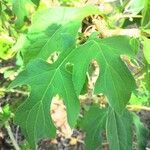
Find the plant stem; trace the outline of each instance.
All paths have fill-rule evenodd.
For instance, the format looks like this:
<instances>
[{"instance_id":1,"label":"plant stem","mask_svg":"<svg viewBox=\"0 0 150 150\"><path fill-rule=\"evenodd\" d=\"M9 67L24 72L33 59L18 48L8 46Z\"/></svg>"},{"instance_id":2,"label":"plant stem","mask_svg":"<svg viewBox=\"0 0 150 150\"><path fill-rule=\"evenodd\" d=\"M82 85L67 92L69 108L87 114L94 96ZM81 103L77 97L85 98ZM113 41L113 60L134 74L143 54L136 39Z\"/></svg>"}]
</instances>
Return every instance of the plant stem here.
<instances>
[{"instance_id":1,"label":"plant stem","mask_svg":"<svg viewBox=\"0 0 150 150\"><path fill-rule=\"evenodd\" d=\"M126 106L128 110L133 111L140 111L141 110L150 111L150 107L141 105L128 105ZM89 98L85 95L83 96L81 96L79 97L81 105L84 104L85 104L88 99ZM98 102L99 103L101 101L99 97L96 96L98 95L93 95L92 99L95 103ZM107 100L104 101L107 102Z\"/></svg>"},{"instance_id":2,"label":"plant stem","mask_svg":"<svg viewBox=\"0 0 150 150\"><path fill-rule=\"evenodd\" d=\"M15 139L10 126L8 122L6 122L5 125L5 127L7 131L13 145L15 149L16 150L21 150L18 144Z\"/></svg>"},{"instance_id":3,"label":"plant stem","mask_svg":"<svg viewBox=\"0 0 150 150\"><path fill-rule=\"evenodd\" d=\"M25 91L14 89L7 90L6 88L0 88L0 91L5 92L20 93L18 94L28 95L30 93Z\"/></svg>"},{"instance_id":4,"label":"plant stem","mask_svg":"<svg viewBox=\"0 0 150 150\"><path fill-rule=\"evenodd\" d=\"M101 32L104 36L105 37L109 37L117 35L126 35L132 37L136 37L137 38L141 36L141 31L140 30L136 28L127 29L123 29L117 28L119 29L113 29L105 30L103 34L103 32Z\"/></svg>"},{"instance_id":5,"label":"plant stem","mask_svg":"<svg viewBox=\"0 0 150 150\"><path fill-rule=\"evenodd\" d=\"M11 90L7 92L17 93L25 95L28 95L30 93L28 92L15 89L11 89Z\"/></svg>"},{"instance_id":6,"label":"plant stem","mask_svg":"<svg viewBox=\"0 0 150 150\"><path fill-rule=\"evenodd\" d=\"M140 37L141 35L141 30L137 28L125 29L120 28L112 29L109 28L105 20L103 19L99 20L101 19L93 19L93 23L98 31L99 31L103 38L104 37L110 37L116 35L126 35L132 37Z\"/></svg>"},{"instance_id":7,"label":"plant stem","mask_svg":"<svg viewBox=\"0 0 150 150\"><path fill-rule=\"evenodd\" d=\"M150 107L146 106L138 105L127 105L127 108L132 111L137 111L141 110L150 111Z\"/></svg>"},{"instance_id":8,"label":"plant stem","mask_svg":"<svg viewBox=\"0 0 150 150\"><path fill-rule=\"evenodd\" d=\"M133 18L142 18L142 15L138 15L130 14L117 14L114 18L118 19L117 20L125 18L130 18L128 19Z\"/></svg>"}]
</instances>

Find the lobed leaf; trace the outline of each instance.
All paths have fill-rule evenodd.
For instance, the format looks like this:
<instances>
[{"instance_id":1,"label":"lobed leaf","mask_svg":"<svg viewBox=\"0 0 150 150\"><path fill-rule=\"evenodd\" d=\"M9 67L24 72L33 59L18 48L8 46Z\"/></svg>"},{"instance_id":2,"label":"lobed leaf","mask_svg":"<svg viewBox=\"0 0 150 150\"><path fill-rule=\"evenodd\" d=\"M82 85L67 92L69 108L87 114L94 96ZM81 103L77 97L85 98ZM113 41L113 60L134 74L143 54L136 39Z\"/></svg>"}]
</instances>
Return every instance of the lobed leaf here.
<instances>
[{"instance_id":1,"label":"lobed leaf","mask_svg":"<svg viewBox=\"0 0 150 150\"><path fill-rule=\"evenodd\" d=\"M121 54L127 54L133 56L134 54L130 45L130 41L127 37L121 36L123 37L118 36L100 40L98 39L89 40L88 42L82 45L78 48L72 49L69 48L61 53L57 61L53 64L49 64L44 61L40 59L36 59L28 64L26 70L21 73L12 83L10 86L10 88L26 84L31 87L31 93L28 99L17 110L15 119L16 123L20 125L28 140L32 146L33 150L35 147L35 143L41 138L54 137L55 133L55 128L52 121L50 114L50 106L52 97L58 94L63 98L67 109L68 119L69 124L73 127L75 125L79 112L79 102L77 96L79 95L84 83L86 76L86 72L88 68L89 64L92 59L96 59L100 65L101 73L96 84L95 92L103 92L108 97L110 105L118 112L121 112L124 108L130 96L131 92L135 85L134 80L124 63L122 61L120 57ZM73 73L73 77L66 69L66 63L70 62L74 64ZM113 44L116 40L119 40L119 43ZM78 61L82 59L82 63ZM127 82L131 85L126 85ZM98 132L96 129L96 135Z\"/></svg>"},{"instance_id":2,"label":"lobed leaf","mask_svg":"<svg viewBox=\"0 0 150 150\"><path fill-rule=\"evenodd\" d=\"M11 83L10 88L26 84L30 86L31 88L31 92L28 98L17 110L15 118L15 122L20 126L26 136L27 139L31 145L31 146L34 150L36 147L36 143L39 139L44 138L51 138L55 136L56 130L53 124L50 114L50 108L52 97L58 94L62 97L66 106L68 117L68 121L71 127L75 125L79 112L79 102L77 97L74 91L73 84L71 80L71 75L65 71L66 70L62 68L61 61L51 65L43 61L44 60L37 59L28 64L26 70L24 71Z\"/></svg>"},{"instance_id":3,"label":"lobed leaf","mask_svg":"<svg viewBox=\"0 0 150 150\"><path fill-rule=\"evenodd\" d=\"M136 44L132 44L137 40L131 42L131 39L125 36L116 36L103 39L89 38L89 40L82 45L76 48L76 40L77 34L82 22L83 18L91 14L100 13L98 9L92 6L82 8L67 8L63 7L53 8L39 12L33 17L32 24L26 36L25 42L21 51L23 55L25 64L27 64L26 69L11 83L10 88L23 85L27 85L31 87L31 92L27 100L17 109L15 121L21 128L30 144L32 149L36 149L36 142L42 138L50 138L55 136L56 132L50 113L50 107L52 98L57 94L61 96L66 106L67 111L68 121L71 127L75 125L80 109L78 98L85 83L87 71L92 60L95 60L99 63L100 71L94 90L95 94L102 93L107 96L110 107L109 110L100 108L96 106L92 106L83 119L80 126L86 131L86 137L85 141L87 145L87 149L92 150L96 148L100 145L101 138L100 134L104 129L106 123L107 135L111 150L132 150L132 129L131 127L133 122L131 114L125 109L126 105L130 99L131 93L136 87L134 79L127 67L121 58L122 55L127 55L134 58ZM46 61L49 57L55 51L61 52L56 62L52 64L48 64ZM73 71L68 71L65 66L69 63L73 64ZM143 130L140 130L141 124L136 125L138 137ZM139 147L144 147L140 136L139 141ZM26 15L24 9L20 17L17 10L18 15L18 18ZM137 122L136 118L134 121Z\"/></svg>"},{"instance_id":4,"label":"lobed leaf","mask_svg":"<svg viewBox=\"0 0 150 150\"><path fill-rule=\"evenodd\" d=\"M130 72L120 57L121 55L125 55L134 56L134 52L132 47L130 44L130 40L128 37L124 36L115 36L117 37L112 37L104 39L100 39L90 40L73 51L69 58L69 61L74 64L73 71L73 81L74 85L77 95L79 95L84 84L86 76L86 73L88 69L90 63L93 59L97 60L98 63L100 67L100 73L95 86L95 93L97 94L101 93L105 94L108 98L109 103L111 107L113 107L118 113L122 112L129 100L131 95L132 90L134 90L136 86L135 87L135 82ZM78 60L82 60L82 62L80 61Z\"/></svg>"}]
</instances>

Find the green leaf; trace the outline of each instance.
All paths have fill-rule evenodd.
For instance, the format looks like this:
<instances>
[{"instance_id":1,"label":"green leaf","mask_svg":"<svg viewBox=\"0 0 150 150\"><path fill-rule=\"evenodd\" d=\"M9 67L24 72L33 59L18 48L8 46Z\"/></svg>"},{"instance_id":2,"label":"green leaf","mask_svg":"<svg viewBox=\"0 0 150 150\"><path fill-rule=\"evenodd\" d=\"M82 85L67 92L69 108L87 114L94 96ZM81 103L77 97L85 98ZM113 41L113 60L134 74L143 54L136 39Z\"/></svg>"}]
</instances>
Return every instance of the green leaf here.
<instances>
[{"instance_id":1,"label":"green leaf","mask_svg":"<svg viewBox=\"0 0 150 150\"><path fill-rule=\"evenodd\" d=\"M38 6L40 2L40 0L30 0L37 6Z\"/></svg>"},{"instance_id":2,"label":"green leaf","mask_svg":"<svg viewBox=\"0 0 150 150\"><path fill-rule=\"evenodd\" d=\"M145 34L150 35L150 28L148 29L142 29L143 34Z\"/></svg>"},{"instance_id":3,"label":"green leaf","mask_svg":"<svg viewBox=\"0 0 150 150\"><path fill-rule=\"evenodd\" d=\"M148 100L147 101L147 96L140 96L142 97L135 95L133 92L131 96L129 103L130 102L131 105L144 105Z\"/></svg>"},{"instance_id":4,"label":"green leaf","mask_svg":"<svg viewBox=\"0 0 150 150\"><path fill-rule=\"evenodd\" d=\"M29 62L30 60L38 57L43 59L46 60L50 55L51 54L56 51L62 51L72 47L75 47L75 43L76 37L82 21L86 16L97 13L98 15L99 11L97 7L91 6L86 6L88 7L78 8L74 8L60 7L48 9L37 13L33 18L32 21L32 25L26 37L26 41L23 47L22 52L24 59L25 64Z\"/></svg>"},{"instance_id":5,"label":"green leaf","mask_svg":"<svg viewBox=\"0 0 150 150\"><path fill-rule=\"evenodd\" d=\"M146 88L149 93L150 91L150 63L149 65L146 61L144 64L145 65L144 70L144 74L145 72L143 81ZM148 100L148 99L147 98L147 100Z\"/></svg>"},{"instance_id":6,"label":"green leaf","mask_svg":"<svg viewBox=\"0 0 150 150\"><path fill-rule=\"evenodd\" d=\"M126 110L124 111L122 115L119 115L112 110L114 109L110 109L108 115L106 126L108 142L109 142L109 149L112 150L132 150L132 115Z\"/></svg>"},{"instance_id":7,"label":"green leaf","mask_svg":"<svg viewBox=\"0 0 150 150\"><path fill-rule=\"evenodd\" d=\"M100 39L90 40L78 48L74 50L70 56L69 61L74 64L73 71L73 81L74 85L77 95L79 95L84 84L86 76L86 73L88 69L90 63L93 59L97 60L98 63L100 67L100 74L96 82L95 89L95 93L97 94L102 93L106 95L108 99L109 103L115 110L115 111L120 112L124 109L130 98L132 89L135 89L135 83L134 79L126 66L122 60L121 61L120 55L125 55L134 56L134 52L131 45L130 44L130 39L124 36L115 36L117 37L112 37L104 39ZM83 60L81 64L81 61L78 60Z\"/></svg>"},{"instance_id":8,"label":"green leaf","mask_svg":"<svg viewBox=\"0 0 150 150\"><path fill-rule=\"evenodd\" d=\"M101 73L96 84L96 88L97 92L104 92L108 96L111 106L115 108L119 113L124 108L130 96L131 91L135 85L134 86L134 81L130 73L125 65L122 61L120 57L121 54L135 55L130 45L130 40L126 37L122 36L118 36L100 40L101 39L93 39L82 45L79 48L71 49L70 48L62 52L55 63L50 65L43 60L39 59L32 61L27 65L27 69L18 76L15 81L13 81L10 87L14 87L19 86L25 84L30 85L31 89L31 93L28 99L18 108L15 121L20 125L28 140L34 149L35 148L35 144L40 138L51 137L55 136L55 128L52 122L51 118L49 114L50 105L52 97L58 94L63 98L67 109L68 121L71 126L74 126L79 112L79 103L77 98L83 86L86 77L86 73L89 64L92 59L96 59L100 65ZM66 63L69 62L73 63L73 83L72 78L70 71L66 72ZM115 41L119 41L119 43L114 44ZM82 59L82 63L78 61ZM130 85L126 85L127 82Z\"/></svg>"},{"instance_id":9,"label":"green leaf","mask_svg":"<svg viewBox=\"0 0 150 150\"><path fill-rule=\"evenodd\" d=\"M145 29L150 29L150 1L149 0L145 0L144 10L143 10L142 15L143 17L142 16L141 26Z\"/></svg>"},{"instance_id":10,"label":"green leaf","mask_svg":"<svg viewBox=\"0 0 150 150\"><path fill-rule=\"evenodd\" d=\"M0 127L2 127L5 123L11 119L13 115L12 114L11 108L10 108L9 104L4 105L6 106L0 107Z\"/></svg>"},{"instance_id":11,"label":"green leaf","mask_svg":"<svg viewBox=\"0 0 150 150\"><path fill-rule=\"evenodd\" d=\"M20 126L26 136L27 140L31 145L33 150L34 148L35 150L35 144L39 139L43 138L47 138L54 137L55 135L56 130L53 124L50 114L50 108L52 97L58 94L62 97L66 106L68 117L68 121L71 127L75 125L79 112L79 102L77 97L74 91L73 84L71 80L71 75L67 72L65 70L64 66L62 66L62 61L65 57L66 56L62 56L62 58L60 57L59 61L58 61L52 65L49 64L39 59L32 61L27 66L26 70L21 73L20 74L12 83L10 86L10 88L26 84L30 86L31 88L31 93L28 98L17 110L15 118L15 122Z\"/></svg>"},{"instance_id":12,"label":"green leaf","mask_svg":"<svg viewBox=\"0 0 150 150\"><path fill-rule=\"evenodd\" d=\"M12 57L15 52L15 51L11 49L13 48L11 48L14 43L13 39L10 37L6 35L2 34L0 37L0 58L6 60Z\"/></svg>"},{"instance_id":13,"label":"green leaf","mask_svg":"<svg viewBox=\"0 0 150 150\"><path fill-rule=\"evenodd\" d=\"M144 8L144 5L146 0L130 0L130 1L126 7L125 10L126 13L137 14Z\"/></svg>"},{"instance_id":14,"label":"green leaf","mask_svg":"<svg viewBox=\"0 0 150 150\"><path fill-rule=\"evenodd\" d=\"M145 37L142 39L144 40L143 43L143 50L144 56L146 60L148 63L149 65L150 63L150 39L149 39Z\"/></svg>"},{"instance_id":15,"label":"green leaf","mask_svg":"<svg viewBox=\"0 0 150 150\"><path fill-rule=\"evenodd\" d=\"M101 145L102 139L101 134L102 132L105 128L106 120L107 110L106 108L100 109L98 106L94 105L92 106L91 106L89 110L85 115L80 124L80 126L86 133L85 142L87 149L88 150L94 150L99 146Z\"/></svg>"},{"instance_id":16,"label":"green leaf","mask_svg":"<svg viewBox=\"0 0 150 150\"><path fill-rule=\"evenodd\" d=\"M133 112L133 120L135 127L136 131L136 135L138 144L138 150L145 150L146 148L148 132L144 126L141 122L139 117L135 114Z\"/></svg>"},{"instance_id":17,"label":"green leaf","mask_svg":"<svg viewBox=\"0 0 150 150\"><path fill-rule=\"evenodd\" d=\"M134 38L133 37L130 41L130 44L135 54L136 56L140 48L140 41L138 39Z\"/></svg>"},{"instance_id":18,"label":"green leaf","mask_svg":"<svg viewBox=\"0 0 150 150\"><path fill-rule=\"evenodd\" d=\"M0 2L0 14L2 13L2 3ZM1 15L0 16L1 16Z\"/></svg>"},{"instance_id":19,"label":"green leaf","mask_svg":"<svg viewBox=\"0 0 150 150\"><path fill-rule=\"evenodd\" d=\"M16 22L16 26L17 28L21 28L24 24L24 20L26 16L27 18L28 14L27 7L30 3L30 0L13 0L13 11L17 18Z\"/></svg>"}]
</instances>

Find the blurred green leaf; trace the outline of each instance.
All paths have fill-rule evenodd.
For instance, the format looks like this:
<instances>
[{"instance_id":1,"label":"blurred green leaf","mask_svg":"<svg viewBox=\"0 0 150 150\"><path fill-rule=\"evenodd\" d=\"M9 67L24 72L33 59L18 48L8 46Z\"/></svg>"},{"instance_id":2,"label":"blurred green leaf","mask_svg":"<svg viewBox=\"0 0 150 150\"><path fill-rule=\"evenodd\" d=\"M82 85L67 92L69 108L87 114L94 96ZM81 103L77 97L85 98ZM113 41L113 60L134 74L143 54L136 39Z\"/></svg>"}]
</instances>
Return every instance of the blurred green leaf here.
<instances>
[{"instance_id":1,"label":"blurred green leaf","mask_svg":"<svg viewBox=\"0 0 150 150\"><path fill-rule=\"evenodd\" d=\"M30 0L37 6L38 6L40 2L40 0Z\"/></svg>"},{"instance_id":2,"label":"blurred green leaf","mask_svg":"<svg viewBox=\"0 0 150 150\"><path fill-rule=\"evenodd\" d=\"M12 57L14 52L11 48L14 43L13 39L5 34L1 34L3 35L0 35L0 58L3 59L7 60L8 59Z\"/></svg>"},{"instance_id":3,"label":"blurred green leaf","mask_svg":"<svg viewBox=\"0 0 150 150\"><path fill-rule=\"evenodd\" d=\"M130 0L128 4L125 9L125 11L126 13L137 14L144 8L145 0Z\"/></svg>"},{"instance_id":4,"label":"blurred green leaf","mask_svg":"<svg viewBox=\"0 0 150 150\"><path fill-rule=\"evenodd\" d=\"M12 117L12 114L9 104L7 104L3 107L0 107L0 124L1 126Z\"/></svg>"},{"instance_id":5,"label":"blurred green leaf","mask_svg":"<svg viewBox=\"0 0 150 150\"><path fill-rule=\"evenodd\" d=\"M150 29L142 29L142 31L149 34L150 36Z\"/></svg>"},{"instance_id":6,"label":"blurred green leaf","mask_svg":"<svg viewBox=\"0 0 150 150\"><path fill-rule=\"evenodd\" d=\"M24 25L25 17L27 17L29 14L30 9L33 7L32 4L30 0L13 0L13 11L17 18L16 21L16 27L19 28L20 28Z\"/></svg>"},{"instance_id":7,"label":"blurred green leaf","mask_svg":"<svg viewBox=\"0 0 150 150\"><path fill-rule=\"evenodd\" d=\"M147 141L148 131L147 130L141 122L139 117L135 114L133 112L133 120L135 127L136 132L136 136L138 144L138 150L145 150Z\"/></svg>"},{"instance_id":8,"label":"blurred green leaf","mask_svg":"<svg viewBox=\"0 0 150 150\"><path fill-rule=\"evenodd\" d=\"M144 72L144 80L143 81L147 90L150 92L150 64L149 65L146 61L145 63ZM147 96L147 99L149 97L149 102L150 100L150 94L149 92L149 96Z\"/></svg>"},{"instance_id":9,"label":"blurred green leaf","mask_svg":"<svg viewBox=\"0 0 150 150\"><path fill-rule=\"evenodd\" d=\"M138 105L142 105L147 102L147 97L146 96L144 97L145 96L141 97L136 96L138 95L132 94L129 102L131 103L129 104Z\"/></svg>"},{"instance_id":10,"label":"blurred green leaf","mask_svg":"<svg viewBox=\"0 0 150 150\"><path fill-rule=\"evenodd\" d=\"M150 29L150 0L145 0L144 10L143 10L142 14L143 16L141 24L144 29Z\"/></svg>"},{"instance_id":11,"label":"blurred green leaf","mask_svg":"<svg viewBox=\"0 0 150 150\"><path fill-rule=\"evenodd\" d=\"M131 38L130 42L130 46L131 45L133 50L135 54L137 54L140 48L140 41L136 38Z\"/></svg>"},{"instance_id":12,"label":"blurred green leaf","mask_svg":"<svg viewBox=\"0 0 150 150\"><path fill-rule=\"evenodd\" d=\"M97 94L102 93L107 96L109 104L112 107L118 112L122 112L128 102L130 98L131 92L135 87L135 83L134 79L130 73L126 66L122 61L120 57L120 55L128 55L132 57L136 56L135 55L133 48L130 43L130 38L126 36L115 36L111 37L102 39L91 39L85 43L75 49L71 54L69 59L68 59L70 63L73 63L73 79L74 85L77 95L79 95L85 82L86 76L87 71L92 60L96 60L101 70L101 74L99 75L95 85L95 93ZM82 60L82 64L80 61L78 60ZM125 84L128 82L130 84ZM120 42L115 42L118 41Z\"/></svg>"},{"instance_id":13,"label":"blurred green leaf","mask_svg":"<svg viewBox=\"0 0 150 150\"><path fill-rule=\"evenodd\" d=\"M143 43L143 50L144 56L147 62L150 64L150 39L149 39L145 37L142 39L144 40Z\"/></svg>"},{"instance_id":14,"label":"blurred green leaf","mask_svg":"<svg viewBox=\"0 0 150 150\"><path fill-rule=\"evenodd\" d=\"M1 16L2 8L2 3L0 1L0 14Z\"/></svg>"}]
</instances>

